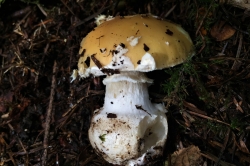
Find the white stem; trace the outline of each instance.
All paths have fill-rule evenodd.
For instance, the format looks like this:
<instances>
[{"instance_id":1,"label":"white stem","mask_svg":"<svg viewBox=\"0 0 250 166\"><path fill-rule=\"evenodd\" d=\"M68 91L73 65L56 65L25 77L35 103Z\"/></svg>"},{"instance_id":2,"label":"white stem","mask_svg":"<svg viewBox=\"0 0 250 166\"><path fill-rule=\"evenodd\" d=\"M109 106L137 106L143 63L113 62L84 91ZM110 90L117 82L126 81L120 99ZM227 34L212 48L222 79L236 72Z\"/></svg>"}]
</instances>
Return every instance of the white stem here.
<instances>
[{"instance_id":1,"label":"white stem","mask_svg":"<svg viewBox=\"0 0 250 166\"><path fill-rule=\"evenodd\" d=\"M150 114L155 113L153 112L157 111L154 105L153 105L149 99L148 91L147 87L147 83L134 83L127 81L122 81L118 82L111 82L106 85L106 89L105 102L103 107L106 112L107 110L107 113L113 113L122 115L126 114L145 115L145 113ZM141 109L137 108L141 107Z\"/></svg>"}]
</instances>

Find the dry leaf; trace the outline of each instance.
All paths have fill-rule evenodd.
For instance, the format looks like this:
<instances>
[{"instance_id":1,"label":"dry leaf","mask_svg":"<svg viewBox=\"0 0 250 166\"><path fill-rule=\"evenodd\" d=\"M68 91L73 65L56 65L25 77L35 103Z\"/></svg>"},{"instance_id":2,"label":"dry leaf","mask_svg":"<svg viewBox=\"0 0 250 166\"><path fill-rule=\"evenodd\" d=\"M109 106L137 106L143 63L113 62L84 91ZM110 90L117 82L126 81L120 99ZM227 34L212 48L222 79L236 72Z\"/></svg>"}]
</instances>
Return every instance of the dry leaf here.
<instances>
[{"instance_id":1,"label":"dry leaf","mask_svg":"<svg viewBox=\"0 0 250 166\"><path fill-rule=\"evenodd\" d=\"M240 140L240 150L244 152L245 153L250 154L248 149L244 141Z\"/></svg>"},{"instance_id":2,"label":"dry leaf","mask_svg":"<svg viewBox=\"0 0 250 166\"><path fill-rule=\"evenodd\" d=\"M211 29L210 33L212 37L216 38L217 41L222 41L228 39L233 36L236 30L229 25L224 21L220 21L216 23Z\"/></svg>"},{"instance_id":3,"label":"dry leaf","mask_svg":"<svg viewBox=\"0 0 250 166\"><path fill-rule=\"evenodd\" d=\"M181 149L175 152L171 155L171 166L196 166L199 162L200 164L201 156L200 151L198 147L193 145L190 146L186 148Z\"/></svg>"},{"instance_id":4,"label":"dry leaf","mask_svg":"<svg viewBox=\"0 0 250 166\"><path fill-rule=\"evenodd\" d=\"M203 36L206 36L207 35L207 31L203 26L202 28L201 26L200 31Z\"/></svg>"},{"instance_id":5,"label":"dry leaf","mask_svg":"<svg viewBox=\"0 0 250 166\"><path fill-rule=\"evenodd\" d=\"M218 76L216 76L208 75L209 82L208 80L207 85L214 85L220 83L220 82L222 79Z\"/></svg>"},{"instance_id":6,"label":"dry leaf","mask_svg":"<svg viewBox=\"0 0 250 166\"><path fill-rule=\"evenodd\" d=\"M232 6L240 8L249 10L250 8L250 1L248 0L221 0L218 2L222 3L226 3L232 5Z\"/></svg>"},{"instance_id":7,"label":"dry leaf","mask_svg":"<svg viewBox=\"0 0 250 166\"><path fill-rule=\"evenodd\" d=\"M233 97L233 101L236 106L236 110L238 110L242 113L244 113L243 109L241 107L242 101L239 102L234 98Z\"/></svg>"},{"instance_id":8,"label":"dry leaf","mask_svg":"<svg viewBox=\"0 0 250 166\"><path fill-rule=\"evenodd\" d=\"M199 109L193 104L186 101L183 102L183 103L185 107L186 107L190 110L197 113L204 115L207 115L206 112Z\"/></svg>"},{"instance_id":9,"label":"dry leaf","mask_svg":"<svg viewBox=\"0 0 250 166\"><path fill-rule=\"evenodd\" d=\"M182 111L182 114L183 118L185 121L186 126L189 127L191 126L191 122L192 124L195 120L190 114L185 111Z\"/></svg>"}]
</instances>

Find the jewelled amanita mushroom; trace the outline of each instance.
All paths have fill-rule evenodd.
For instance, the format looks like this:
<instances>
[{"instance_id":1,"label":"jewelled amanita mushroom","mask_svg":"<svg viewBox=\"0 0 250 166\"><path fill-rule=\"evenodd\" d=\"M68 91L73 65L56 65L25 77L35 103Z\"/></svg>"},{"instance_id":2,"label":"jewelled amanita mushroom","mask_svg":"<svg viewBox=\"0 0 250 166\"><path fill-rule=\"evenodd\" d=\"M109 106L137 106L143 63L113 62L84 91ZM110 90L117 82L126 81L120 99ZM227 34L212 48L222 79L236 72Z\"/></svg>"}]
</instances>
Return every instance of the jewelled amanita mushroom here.
<instances>
[{"instance_id":1,"label":"jewelled amanita mushroom","mask_svg":"<svg viewBox=\"0 0 250 166\"><path fill-rule=\"evenodd\" d=\"M147 87L154 81L146 77L145 72L171 67L181 63L194 54L194 46L187 32L178 25L170 22L161 20L154 16L140 15L133 15L135 16L116 17L102 23L87 35L81 43L81 47L79 52L81 56L78 63L78 74L82 77L87 77L91 74L95 76L107 75L103 82L106 86L105 100L102 108L95 111L93 115L89 131L89 140L95 151L107 161L114 164L125 165L144 165L162 154L163 148L167 138L168 128L165 108L163 104L155 104L150 101Z\"/></svg>"}]
</instances>

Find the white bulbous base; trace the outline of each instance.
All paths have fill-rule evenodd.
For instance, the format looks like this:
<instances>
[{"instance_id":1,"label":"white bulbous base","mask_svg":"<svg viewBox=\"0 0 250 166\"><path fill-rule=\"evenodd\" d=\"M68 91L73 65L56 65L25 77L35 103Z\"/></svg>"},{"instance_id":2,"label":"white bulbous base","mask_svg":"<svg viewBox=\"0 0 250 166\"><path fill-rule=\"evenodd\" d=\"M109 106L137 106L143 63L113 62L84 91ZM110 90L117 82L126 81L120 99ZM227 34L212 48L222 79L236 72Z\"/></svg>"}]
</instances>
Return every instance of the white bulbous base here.
<instances>
[{"instance_id":1,"label":"white bulbous base","mask_svg":"<svg viewBox=\"0 0 250 166\"><path fill-rule=\"evenodd\" d=\"M148 162L148 160L158 156L162 154L163 148L167 138L168 127L166 115L165 114L166 110L162 104L152 104L148 95L147 82L151 81L138 72L129 74L127 73L107 77L104 81L106 87L105 102L103 108L95 111L91 123L89 131L89 139L96 152L109 162L114 164L129 165L142 165Z\"/></svg>"}]
</instances>

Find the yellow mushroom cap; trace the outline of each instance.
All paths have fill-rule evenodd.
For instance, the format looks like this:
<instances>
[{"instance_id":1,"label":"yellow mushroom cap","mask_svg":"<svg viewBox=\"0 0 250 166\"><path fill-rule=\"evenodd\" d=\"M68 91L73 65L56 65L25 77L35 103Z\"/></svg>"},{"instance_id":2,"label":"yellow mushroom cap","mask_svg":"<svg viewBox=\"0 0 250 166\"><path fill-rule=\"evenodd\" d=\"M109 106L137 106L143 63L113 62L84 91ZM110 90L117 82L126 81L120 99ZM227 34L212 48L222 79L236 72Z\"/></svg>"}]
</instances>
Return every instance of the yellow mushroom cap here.
<instances>
[{"instance_id":1,"label":"yellow mushroom cap","mask_svg":"<svg viewBox=\"0 0 250 166\"><path fill-rule=\"evenodd\" d=\"M105 74L99 70L106 69L115 69L121 71L135 71L146 72L174 66L181 63L194 54L194 47L189 35L181 26L168 21L161 20L154 16L136 15L132 16L120 17L118 16L104 22L98 26L92 31L82 40L79 52L81 56L78 63L78 67L80 76L85 77L90 74L99 75Z\"/></svg>"}]
</instances>

